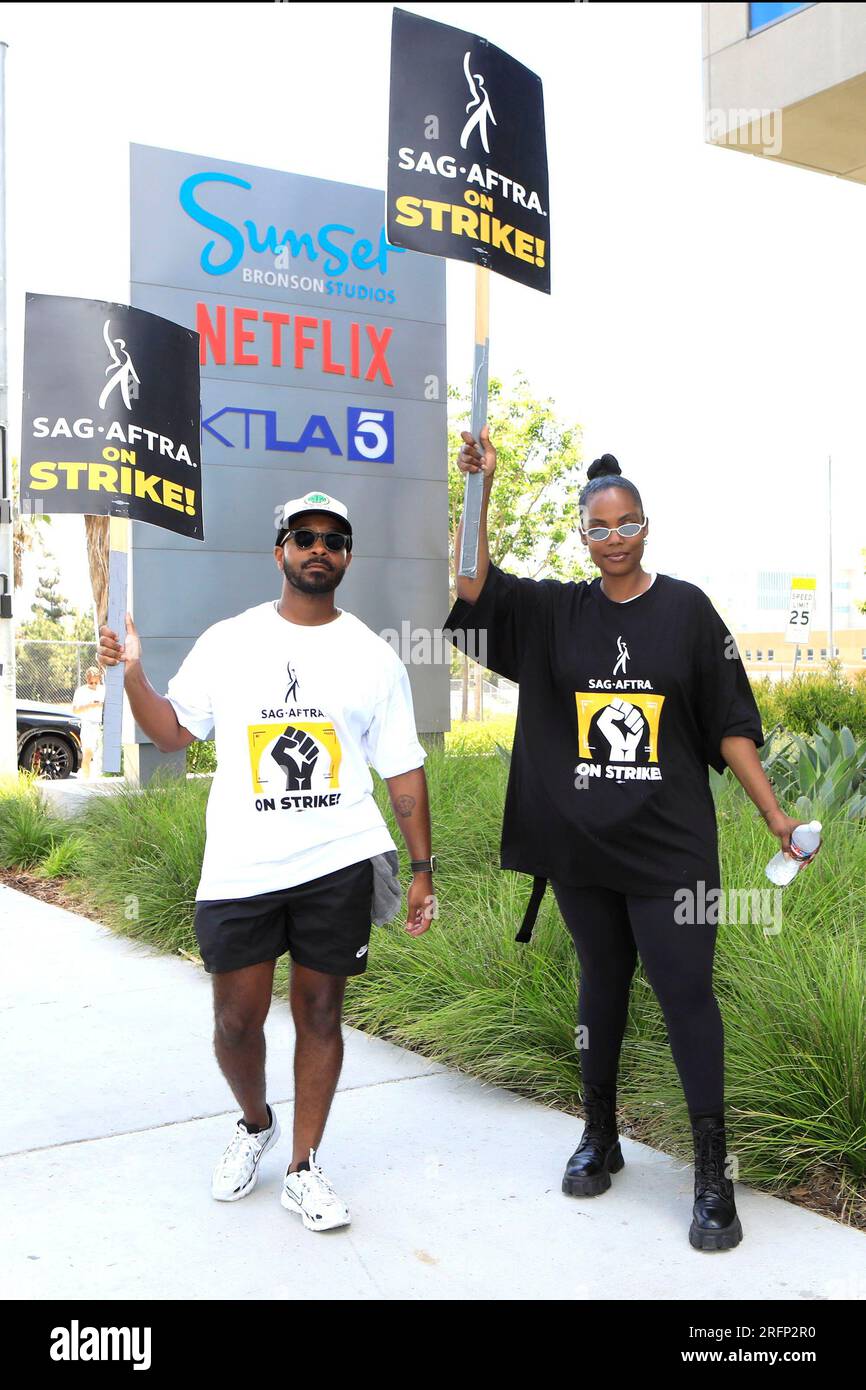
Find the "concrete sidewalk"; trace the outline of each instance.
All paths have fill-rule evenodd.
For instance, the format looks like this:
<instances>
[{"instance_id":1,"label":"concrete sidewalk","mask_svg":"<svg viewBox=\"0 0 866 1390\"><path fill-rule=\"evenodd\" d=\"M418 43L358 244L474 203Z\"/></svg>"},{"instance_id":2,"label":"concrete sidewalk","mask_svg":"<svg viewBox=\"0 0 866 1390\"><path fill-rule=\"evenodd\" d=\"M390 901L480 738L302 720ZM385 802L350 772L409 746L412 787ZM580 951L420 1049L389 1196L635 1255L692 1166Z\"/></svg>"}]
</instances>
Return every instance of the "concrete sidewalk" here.
<instances>
[{"instance_id":1,"label":"concrete sidewalk","mask_svg":"<svg viewBox=\"0 0 866 1390\"><path fill-rule=\"evenodd\" d=\"M125 777L114 777L100 776L87 781L78 776L59 779L39 779L38 789L49 810L60 816L71 817L77 814L91 797L110 794L128 785Z\"/></svg>"},{"instance_id":2,"label":"concrete sidewalk","mask_svg":"<svg viewBox=\"0 0 866 1390\"><path fill-rule=\"evenodd\" d=\"M0 886L0 1022L7 1089L2 1123L2 1295L8 1299L614 1299L866 1299L866 1235L737 1184L744 1242L733 1252L705 1254L689 1247L693 1169L636 1142L622 1139L626 1165L603 1197L579 1201L560 1193L561 1171L581 1132L580 1120L478 1082L354 1030L346 1029L346 1062L321 1153L323 1167L353 1212L351 1227L318 1236L278 1204L282 1177L290 1153L292 1025L287 1003L275 1000L267 1023L269 1094L284 1132L253 1193L238 1203L216 1203L210 1196L210 1172L233 1132L238 1110L212 1056L211 982L201 968L117 937L96 923Z\"/></svg>"}]
</instances>

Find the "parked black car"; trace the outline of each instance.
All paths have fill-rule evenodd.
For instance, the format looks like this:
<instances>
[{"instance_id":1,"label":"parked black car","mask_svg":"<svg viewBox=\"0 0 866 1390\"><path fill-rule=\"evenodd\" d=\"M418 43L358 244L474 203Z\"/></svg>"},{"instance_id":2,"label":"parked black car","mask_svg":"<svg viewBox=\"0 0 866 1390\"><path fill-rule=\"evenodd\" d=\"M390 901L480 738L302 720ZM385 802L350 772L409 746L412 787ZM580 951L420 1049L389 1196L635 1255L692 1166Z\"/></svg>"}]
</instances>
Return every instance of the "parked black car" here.
<instances>
[{"instance_id":1,"label":"parked black car","mask_svg":"<svg viewBox=\"0 0 866 1390\"><path fill-rule=\"evenodd\" d=\"M20 769L33 771L44 777L52 779L65 778L78 771L81 763L80 721L67 711L31 702L18 702L17 707L18 763Z\"/></svg>"}]
</instances>

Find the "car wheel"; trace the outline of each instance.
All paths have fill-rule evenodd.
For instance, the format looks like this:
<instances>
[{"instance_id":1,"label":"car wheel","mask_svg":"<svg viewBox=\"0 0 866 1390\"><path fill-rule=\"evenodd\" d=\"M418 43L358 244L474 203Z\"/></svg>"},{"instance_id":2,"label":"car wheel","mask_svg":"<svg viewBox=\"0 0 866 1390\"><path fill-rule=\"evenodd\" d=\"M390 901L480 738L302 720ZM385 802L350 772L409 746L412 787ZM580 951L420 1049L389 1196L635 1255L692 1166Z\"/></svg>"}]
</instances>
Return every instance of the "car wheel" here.
<instances>
[{"instance_id":1,"label":"car wheel","mask_svg":"<svg viewBox=\"0 0 866 1390\"><path fill-rule=\"evenodd\" d=\"M20 760L21 767L48 779L57 779L68 778L74 770L76 762L73 747L66 739L57 735L47 734L38 737L26 746Z\"/></svg>"}]
</instances>

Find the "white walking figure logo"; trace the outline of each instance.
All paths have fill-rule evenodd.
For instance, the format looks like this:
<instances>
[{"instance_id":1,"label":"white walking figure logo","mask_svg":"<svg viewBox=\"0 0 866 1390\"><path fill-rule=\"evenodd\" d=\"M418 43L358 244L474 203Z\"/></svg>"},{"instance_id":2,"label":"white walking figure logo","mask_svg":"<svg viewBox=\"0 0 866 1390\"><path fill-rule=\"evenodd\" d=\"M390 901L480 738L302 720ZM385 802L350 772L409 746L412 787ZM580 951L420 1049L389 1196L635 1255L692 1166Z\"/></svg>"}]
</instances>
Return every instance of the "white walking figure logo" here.
<instances>
[{"instance_id":1,"label":"white walking figure logo","mask_svg":"<svg viewBox=\"0 0 866 1390\"><path fill-rule=\"evenodd\" d=\"M110 392L119 385L126 409L131 411L130 382L134 381L137 386L141 384L129 353L126 349L125 340L121 338L113 340L109 335L110 320L106 320L103 331L104 338L111 360L110 365L105 369L105 373L109 378L102 390L98 403L100 409L104 411Z\"/></svg>"},{"instance_id":2,"label":"white walking figure logo","mask_svg":"<svg viewBox=\"0 0 866 1390\"><path fill-rule=\"evenodd\" d=\"M628 648L620 635L617 640L618 659L614 667L612 675L616 675L620 668L625 675L626 668L625 664L629 658Z\"/></svg>"},{"instance_id":3,"label":"white walking figure logo","mask_svg":"<svg viewBox=\"0 0 866 1390\"><path fill-rule=\"evenodd\" d=\"M464 71L469 88L471 99L465 108L467 113L472 113L463 128L460 139L460 144L463 149L467 148L469 137L477 126L485 153L490 154L487 130L487 119L495 126L497 124L491 108L489 95L485 89L483 76L479 73L472 74L470 67L470 51L464 54Z\"/></svg>"}]
</instances>

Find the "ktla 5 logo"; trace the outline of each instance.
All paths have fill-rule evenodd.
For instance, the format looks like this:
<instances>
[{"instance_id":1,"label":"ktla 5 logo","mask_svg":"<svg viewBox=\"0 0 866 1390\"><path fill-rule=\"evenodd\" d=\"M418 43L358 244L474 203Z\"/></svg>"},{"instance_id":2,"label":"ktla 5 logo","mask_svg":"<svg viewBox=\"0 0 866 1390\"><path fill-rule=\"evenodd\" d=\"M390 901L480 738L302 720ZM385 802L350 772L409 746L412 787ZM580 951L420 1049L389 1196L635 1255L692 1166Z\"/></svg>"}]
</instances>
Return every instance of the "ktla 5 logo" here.
<instances>
[{"instance_id":1,"label":"ktla 5 logo","mask_svg":"<svg viewBox=\"0 0 866 1390\"><path fill-rule=\"evenodd\" d=\"M243 440L242 447L248 450L262 448L266 451L301 454L313 449L323 449L334 457L343 457L343 452L334 431L326 416L317 414L310 415L297 439L280 438L276 410L224 406L202 421L202 429L228 448L237 447L239 434ZM395 456L395 427L393 411L350 406L346 412L346 447L345 456L348 461L393 464ZM231 429L231 416L243 419L243 430ZM229 438L214 426L217 420L225 420L222 428L230 431L234 437ZM252 423L258 416L264 421L263 427Z\"/></svg>"}]
</instances>

